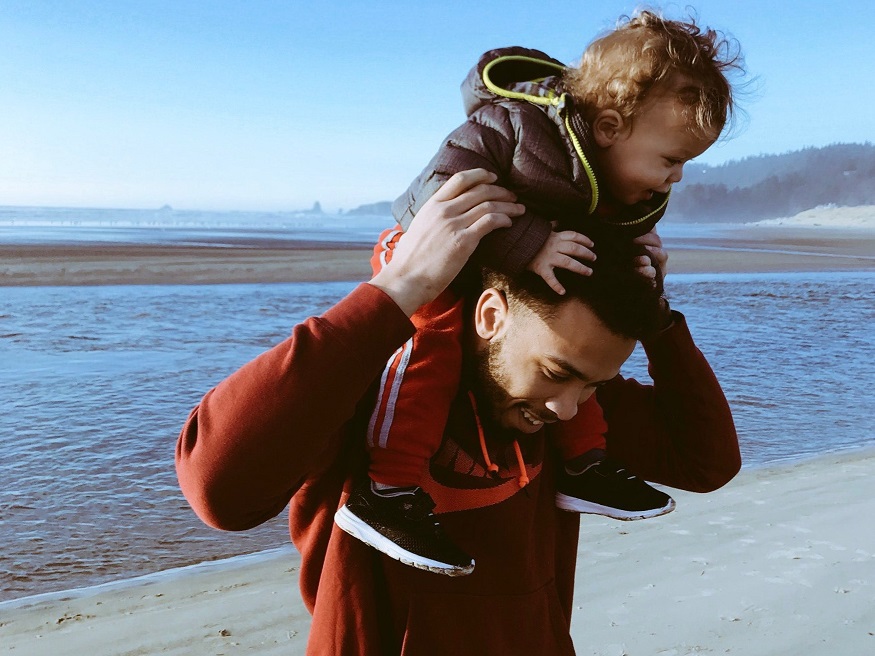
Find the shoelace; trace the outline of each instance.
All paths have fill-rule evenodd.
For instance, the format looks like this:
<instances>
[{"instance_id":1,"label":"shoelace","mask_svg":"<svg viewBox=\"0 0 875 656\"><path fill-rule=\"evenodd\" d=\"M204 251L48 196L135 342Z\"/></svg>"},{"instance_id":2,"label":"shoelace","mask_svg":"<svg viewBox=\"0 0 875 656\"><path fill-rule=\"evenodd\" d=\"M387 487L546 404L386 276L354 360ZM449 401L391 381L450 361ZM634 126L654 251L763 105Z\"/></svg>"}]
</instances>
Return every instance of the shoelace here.
<instances>
[{"instance_id":1,"label":"shoelace","mask_svg":"<svg viewBox=\"0 0 875 656\"><path fill-rule=\"evenodd\" d=\"M468 394L474 414L475 422L478 432L480 446L487 472L492 473L498 472L499 467L491 461L486 446L485 434L480 420L476 401L472 392L468 390ZM531 481L526 474L526 468L517 439L515 439L513 444L520 473L518 477L519 488L523 488Z\"/></svg>"}]
</instances>

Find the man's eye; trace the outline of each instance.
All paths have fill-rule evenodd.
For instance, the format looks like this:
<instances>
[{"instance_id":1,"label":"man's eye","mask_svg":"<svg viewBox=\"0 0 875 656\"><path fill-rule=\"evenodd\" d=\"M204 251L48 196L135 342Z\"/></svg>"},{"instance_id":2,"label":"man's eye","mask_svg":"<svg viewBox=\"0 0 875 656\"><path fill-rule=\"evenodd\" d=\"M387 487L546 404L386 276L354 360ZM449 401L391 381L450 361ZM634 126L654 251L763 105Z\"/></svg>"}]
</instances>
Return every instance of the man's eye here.
<instances>
[{"instance_id":1,"label":"man's eye","mask_svg":"<svg viewBox=\"0 0 875 656\"><path fill-rule=\"evenodd\" d=\"M549 379L556 382L560 382L564 381L568 379L568 375L558 373L548 369L544 369L544 375Z\"/></svg>"}]
</instances>

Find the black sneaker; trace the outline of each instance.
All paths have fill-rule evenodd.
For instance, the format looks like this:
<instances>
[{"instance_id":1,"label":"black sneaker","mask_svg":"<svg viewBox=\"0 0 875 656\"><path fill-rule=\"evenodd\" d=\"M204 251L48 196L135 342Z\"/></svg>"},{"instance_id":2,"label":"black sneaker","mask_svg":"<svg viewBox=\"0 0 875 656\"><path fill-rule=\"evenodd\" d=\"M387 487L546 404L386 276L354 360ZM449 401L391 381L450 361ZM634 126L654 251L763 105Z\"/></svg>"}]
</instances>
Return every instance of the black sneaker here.
<instances>
[{"instance_id":1,"label":"black sneaker","mask_svg":"<svg viewBox=\"0 0 875 656\"><path fill-rule=\"evenodd\" d=\"M602 515L620 520L634 520L645 519L669 513L675 508L675 502L671 497L652 487L627 471L608 457L589 466L579 473L572 474L563 469L559 476L557 484L556 505L561 509L575 512Z\"/></svg>"},{"instance_id":2,"label":"black sneaker","mask_svg":"<svg viewBox=\"0 0 875 656\"><path fill-rule=\"evenodd\" d=\"M335 522L341 529L392 558L414 567L449 576L461 576L470 574L474 568L474 561L448 538L432 513L435 504L429 495L419 487L394 488L390 490L377 492L369 480L369 484L356 487L343 507L335 513Z\"/></svg>"}]
</instances>

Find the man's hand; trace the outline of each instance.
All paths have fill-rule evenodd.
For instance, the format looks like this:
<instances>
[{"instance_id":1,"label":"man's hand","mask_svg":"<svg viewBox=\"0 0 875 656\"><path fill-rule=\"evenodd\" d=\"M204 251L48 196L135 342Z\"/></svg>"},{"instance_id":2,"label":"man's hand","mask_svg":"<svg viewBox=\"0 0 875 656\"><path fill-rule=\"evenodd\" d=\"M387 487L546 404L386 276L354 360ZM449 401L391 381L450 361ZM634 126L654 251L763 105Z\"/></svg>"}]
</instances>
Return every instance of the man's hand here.
<instances>
[{"instance_id":1,"label":"man's hand","mask_svg":"<svg viewBox=\"0 0 875 656\"><path fill-rule=\"evenodd\" d=\"M493 230L511 226L511 217L521 215L526 209L515 202L516 196L506 189L493 185L498 177L482 168L456 173L423 205L396 246L391 261L369 282L390 296L409 317L421 306L435 299L459 273L483 237Z\"/></svg>"},{"instance_id":2,"label":"man's hand","mask_svg":"<svg viewBox=\"0 0 875 656\"><path fill-rule=\"evenodd\" d=\"M668 254L663 247L662 241L654 228L649 232L634 239L633 243L643 246L649 254L640 256L635 259L635 264L640 274L651 279L657 284L661 285L667 272L667 268Z\"/></svg>"},{"instance_id":3,"label":"man's hand","mask_svg":"<svg viewBox=\"0 0 875 656\"><path fill-rule=\"evenodd\" d=\"M583 275L592 275L592 269L584 264L579 260L594 261L596 256L591 249L594 243L583 234L571 230L559 232L552 232L528 266L527 269L541 276L554 291L563 296L566 291L555 276L554 268L562 268Z\"/></svg>"},{"instance_id":4,"label":"man's hand","mask_svg":"<svg viewBox=\"0 0 875 656\"><path fill-rule=\"evenodd\" d=\"M639 273L652 280L657 289L662 293L664 289L664 280L667 270L668 253L663 247L662 241L655 229L633 240L633 243L644 247L648 254L647 256L640 256L636 258L636 263ZM669 305L663 295L660 304L659 316L656 321L660 331L672 326L673 320Z\"/></svg>"}]
</instances>

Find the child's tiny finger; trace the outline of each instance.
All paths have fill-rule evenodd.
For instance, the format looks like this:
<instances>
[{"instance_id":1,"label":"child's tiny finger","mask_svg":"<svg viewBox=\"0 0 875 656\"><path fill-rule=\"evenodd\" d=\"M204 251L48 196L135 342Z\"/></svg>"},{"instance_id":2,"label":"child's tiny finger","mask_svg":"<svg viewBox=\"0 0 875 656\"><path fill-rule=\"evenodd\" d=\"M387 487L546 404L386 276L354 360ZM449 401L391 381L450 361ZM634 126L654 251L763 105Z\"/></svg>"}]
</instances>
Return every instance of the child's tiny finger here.
<instances>
[{"instance_id":1,"label":"child's tiny finger","mask_svg":"<svg viewBox=\"0 0 875 656\"><path fill-rule=\"evenodd\" d=\"M564 241L576 243L584 246L590 248L594 246L594 242L587 236L575 231L566 230L555 234Z\"/></svg>"},{"instance_id":2,"label":"child's tiny finger","mask_svg":"<svg viewBox=\"0 0 875 656\"><path fill-rule=\"evenodd\" d=\"M592 269L575 258L569 257L561 263L561 267L570 271L581 275L588 276L592 274Z\"/></svg>"},{"instance_id":3,"label":"child's tiny finger","mask_svg":"<svg viewBox=\"0 0 875 656\"><path fill-rule=\"evenodd\" d=\"M565 295L565 289L559 282L553 274L551 270L549 274L542 274L542 277L551 289L560 295Z\"/></svg>"},{"instance_id":4,"label":"child's tiny finger","mask_svg":"<svg viewBox=\"0 0 875 656\"><path fill-rule=\"evenodd\" d=\"M577 243L570 243L560 251L564 254L578 259L582 259L588 261L594 261L598 258L595 253L587 247Z\"/></svg>"}]
</instances>

